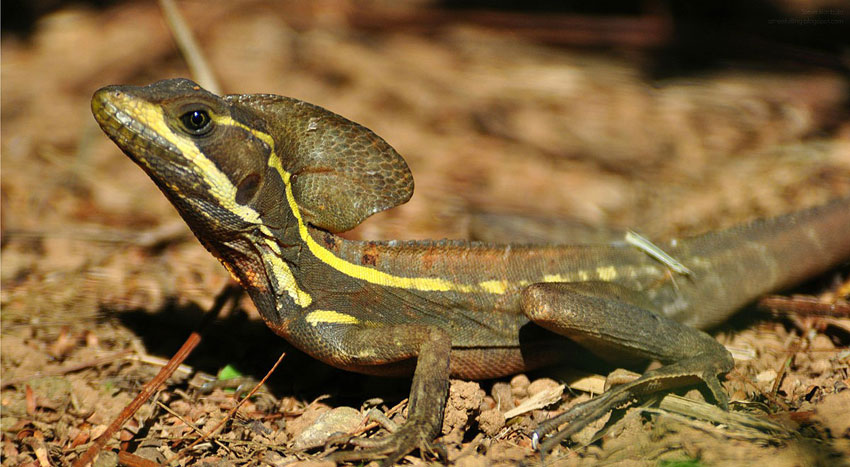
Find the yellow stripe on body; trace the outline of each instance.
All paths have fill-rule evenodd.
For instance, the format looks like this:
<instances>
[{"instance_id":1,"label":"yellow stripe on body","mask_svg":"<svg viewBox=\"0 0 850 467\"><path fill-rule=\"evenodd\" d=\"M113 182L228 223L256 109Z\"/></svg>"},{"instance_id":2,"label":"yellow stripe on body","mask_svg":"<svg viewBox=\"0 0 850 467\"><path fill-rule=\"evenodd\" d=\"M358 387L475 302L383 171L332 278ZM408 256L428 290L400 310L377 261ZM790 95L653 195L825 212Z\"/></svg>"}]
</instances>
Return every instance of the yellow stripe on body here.
<instances>
[{"instance_id":1,"label":"yellow stripe on body","mask_svg":"<svg viewBox=\"0 0 850 467\"><path fill-rule=\"evenodd\" d=\"M497 294L504 294L508 285L507 281L503 280L491 280L487 281L483 281L478 284L481 288L490 293Z\"/></svg>"},{"instance_id":2,"label":"yellow stripe on body","mask_svg":"<svg viewBox=\"0 0 850 467\"><path fill-rule=\"evenodd\" d=\"M360 322L357 318L349 314L344 313L332 310L316 310L307 314L305 317L306 322L315 327L319 324L359 324Z\"/></svg>"},{"instance_id":3,"label":"yellow stripe on body","mask_svg":"<svg viewBox=\"0 0 850 467\"><path fill-rule=\"evenodd\" d=\"M484 291L494 294L504 294L512 287L525 287L531 283L527 280L523 280L512 282L505 280L490 280L477 283ZM545 278L544 280L541 282L545 282Z\"/></svg>"},{"instance_id":4,"label":"yellow stripe on body","mask_svg":"<svg viewBox=\"0 0 850 467\"><path fill-rule=\"evenodd\" d=\"M291 183L291 174L282 167L282 162L276 152L273 138L264 132L248 127L228 117L216 116L213 120L221 124L236 126L248 132L268 145L271 149L268 165L276 169L284 181L286 197L291 210L297 221L299 234L313 255L323 262L346 275L378 285L389 286L426 291L449 291L472 292L477 290L474 285L458 284L441 278L409 277L394 276L385 272L348 262L338 257L315 241L309 233L293 194Z\"/></svg>"},{"instance_id":5,"label":"yellow stripe on body","mask_svg":"<svg viewBox=\"0 0 850 467\"><path fill-rule=\"evenodd\" d=\"M280 161L273 152L274 160L270 159L269 165L275 168L280 172L285 183L285 192L288 203L298 223L299 234L313 255L325 263L344 274L373 284L424 291L454 291L467 293L474 292L484 292L498 295L505 294L510 287L518 288L526 286L533 281L522 280L514 283L504 280L487 280L474 284L460 284L446 279L426 277L404 277L391 275L382 271L349 262L335 255L321 245L310 235L293 195L290 180L291 174L282 168ZM541 282L560 282L561 276L545 276ZM578 276L587 276L586 271L577 271Z\"/></svg>"},{"instance_id":6,"label":"yellow stripe on body","mask_svg":"<svg viewBox=\"0 0 850 467\"><path fill-rule=\"evenodd\" d=\"M462 284L441 278L425 277L407 277L397 276L372 268L349 262L337 256L316 241L310 234L293 194L291 182L291 173L284 169L280 158L275 149L274 140L271 135L249 127L229 117L214 116L212 120L219 124L235 126L248 132L268 145L271 149L268 165L277 170L284 182L286 199L293 214L297 221L299 235L313 255L326 264L346 275L377 285L425 291L435 291L440 292L453 291L466 293L481 292L499 295L505 294L511 288L520 288L535 282L564 282L589 280L593 273L601 280L612 280L618 277L614 266L597 268L592 272L581 270L565 275L560 274L546 275L538 281L523 280L516 282L504 280L486 280L473 284Z\"/></svg>"},{"instance_id":7,"label":"yellow stripe on body","mask_svg":"<svg viewBox=\"0 0 850 467\"><path fill-rule=\"evenodd\" d=\"M615 280L618 276L617 269L613 266L601 266L596 269L597 274L600 280L605 281L611 281Z\"/></svg>"},{"instance_id":8,"label":"yellow stripe on body","mask_svg":"<svg viewBox=\"0 0 850 467\"><path fill-rule=\"evenodd\" d=\"M277 164L272 166L281 172L285 183L285 189L287 200L293 213L297 220L299 235L306 244L311 253L323 262L344 274L373 284L424 291L442 291L474 292L480 289L474 285L460 284L440 278L422 277L407 277L395 276L379 270L352 263L338 257L314 240L310 234L301 215L293 194L290 181L291 175L282 168L278 160Z\"/></svg>"},{"instance_id":9,"label":"yellow stripe on body","mask_svg":"<svg viewBox=\"0 0 850 467\"><path fill-rule=\"evenodd\" d=\"M273 277L277 284L279 289L286 291L296 304L304 309L312 303L312 298L310 294L300 289L291 270L286 262L281 259L280 254L280 247L270 238L265 241L272 246L273 253L269 254L261 253L263 259L271 264L271 269ZM261 226L261 230L266 229L265 226Z\"/></svg>"}]
</instances>

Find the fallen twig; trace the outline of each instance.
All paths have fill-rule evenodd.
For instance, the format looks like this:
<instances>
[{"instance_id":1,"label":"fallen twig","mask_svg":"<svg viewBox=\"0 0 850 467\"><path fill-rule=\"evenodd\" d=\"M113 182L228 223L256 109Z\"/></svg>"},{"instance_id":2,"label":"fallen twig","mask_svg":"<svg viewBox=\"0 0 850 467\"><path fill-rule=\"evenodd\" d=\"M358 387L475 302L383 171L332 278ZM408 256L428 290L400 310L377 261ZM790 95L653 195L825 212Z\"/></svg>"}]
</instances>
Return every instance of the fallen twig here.
<instances>
[{"instance_id":1,"label":"fallen twig","mask_svg":"<svg viewBox=\"0 0 850 467\"><path fill-rule=\"evenodd\" d=\"M206 433L166 461L166 466L180 458L189 450L198 444L208 439L220 429L228 420L232 418L239 408L263 386L267 380L276 369L286 354L284 351L266 374L252 389L248 394L244 397L228 412L227 416Z\"/></svg>"},{"instance_id":2,"label":"fallen twig","mask_svg":"<svg viewBox=\"0 0 850 467\"><path fill-rule=\"evenodd\" d=\"M200 342L200 332L195 330L187 339L183 345L153 379L145 385L137 396L122 411L107 428L105 432L99 436L80 458L72 465L76 467L84 467L91 463L109 440L123 425L156 391L176 370ZM198 329L203 329L209 322L217 316L228 301L238 298L241 293L240 287L229 283L218 295L211 309L204 317Z\"/></svg>"}]
</instances>

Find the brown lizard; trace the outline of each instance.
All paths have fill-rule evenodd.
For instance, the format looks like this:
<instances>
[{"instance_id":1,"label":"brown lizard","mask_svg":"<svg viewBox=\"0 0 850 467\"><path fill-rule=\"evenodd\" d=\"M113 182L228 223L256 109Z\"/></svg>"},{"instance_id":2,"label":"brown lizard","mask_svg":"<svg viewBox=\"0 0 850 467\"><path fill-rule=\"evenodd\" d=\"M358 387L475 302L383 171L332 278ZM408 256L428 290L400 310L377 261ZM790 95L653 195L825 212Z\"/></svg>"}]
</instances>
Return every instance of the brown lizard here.
<instances>
[{"instance_id":1,"label":"brown lizard","mask_svg":"<svg viewBox=\"0 0 850 467\"><path fill-rule=\"evenodd\" d=\"M276 95L213 95L187 79L176 79L141 87L109 86L96 92L91 103L94 115L107 135L154 180L203 244L247 290L269 327L308 354L338 368L378 375L413 375L407 420L396 432L377 440L354 440L365 449L335 453L336 461L378 457L391 464L415 448L429 446L439 433L450 377L477 379L498 377L591 353L610 361L657 360L665 364L570 410L536 429L534 440L570 422L544 445L545 449L622 403L653 391L699 382L705 383L720 406L727 407L727 398L717 377L734 367L729 351L702 330L717 324L761 294L799 282L850 257L850 199L685 240L659 243L659 250L687 268L685 273L671 272L672 262L626 242L592 245L502 245L461 241L350 241L337 236L373 214L409 200L414 182L406 163L389 144L368 129L315 105Z\"/></svg>"}]
</instances>

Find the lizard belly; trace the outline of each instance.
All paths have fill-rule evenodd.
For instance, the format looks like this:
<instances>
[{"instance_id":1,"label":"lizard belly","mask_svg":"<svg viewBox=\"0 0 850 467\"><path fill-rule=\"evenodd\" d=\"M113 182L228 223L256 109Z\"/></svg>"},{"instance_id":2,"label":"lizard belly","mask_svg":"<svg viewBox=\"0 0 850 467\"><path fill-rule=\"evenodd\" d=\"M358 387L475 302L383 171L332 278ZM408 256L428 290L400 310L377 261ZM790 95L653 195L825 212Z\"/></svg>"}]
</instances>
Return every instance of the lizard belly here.
<instances>
[{"instance_id":1,"label":"lizard belly","mask_svg":"<svg viewBox=\"0 0 850 467\"><path fill-rule=\"evenodd\" d=\"M565 361L575 354L577 347L571 341L544 330L533 324L528 324L521 333L523 343L519 346L503 347L454 348L451 353L450 372L452 377L463 379L481 379L496 378L532 370ZM525 333L529 335L527 342L524 337Z\"/></svg>"}]
</instances>

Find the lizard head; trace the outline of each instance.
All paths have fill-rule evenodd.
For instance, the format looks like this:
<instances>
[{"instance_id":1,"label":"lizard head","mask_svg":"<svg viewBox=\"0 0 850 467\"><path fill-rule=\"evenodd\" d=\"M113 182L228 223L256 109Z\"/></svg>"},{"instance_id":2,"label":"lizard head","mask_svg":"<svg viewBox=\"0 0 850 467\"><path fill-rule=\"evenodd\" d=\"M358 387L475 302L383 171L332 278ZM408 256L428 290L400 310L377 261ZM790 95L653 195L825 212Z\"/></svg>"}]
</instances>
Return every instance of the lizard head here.
<instances>
[{"instance_id":1,"label":"lizard head","mask_svg":"<svg viewBox=\"0 0 850 467\"><path fill-rule=\"evenodd\" d=\"M124 152L147 172L205 244L261 225L273 229L285 229L295 222L333 232L349 230L372 214L406 202L412 194L413 180L406 163L391 146L368 129L322 108L293 99L270 95L235 95L219 97L186 79L172 79L145 86L108 86L97 91L92 98L92 111L101 128Z\"/></svg>"}]
</instances>

